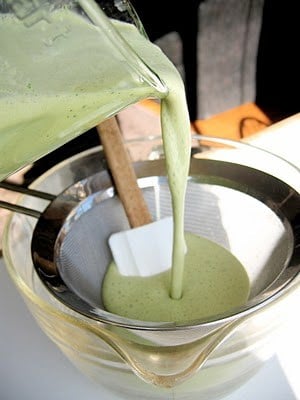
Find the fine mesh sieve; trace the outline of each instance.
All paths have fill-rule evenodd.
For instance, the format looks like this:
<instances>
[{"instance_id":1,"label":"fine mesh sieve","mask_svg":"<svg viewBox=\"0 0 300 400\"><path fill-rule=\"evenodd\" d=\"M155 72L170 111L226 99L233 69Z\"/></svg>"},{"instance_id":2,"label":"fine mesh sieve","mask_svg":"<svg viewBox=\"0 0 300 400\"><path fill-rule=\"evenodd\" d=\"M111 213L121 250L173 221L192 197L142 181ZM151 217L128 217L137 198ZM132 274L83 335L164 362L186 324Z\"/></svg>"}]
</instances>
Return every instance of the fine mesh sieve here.
<instances>
[{"instance_id":1,"label":"fine mesh sieve","mask_svg":"<svg viewBox=\"0 0 300 400\"><path fill-rule=\"evenodd\" d=\"M299 193L284 182L259 170L231 162L192 157L186 197L185 214L185 230L205 237L216 242L229 250L241 261L248 273L251 285L251 291L248 303L241 309L232 311L246 312L281 291L299 272L299 223L300 201ZM116 195L107 170L103 169L77 181L51 200L48 206L39 217L32 236L32 258L38 275L53 295L69 307L91 318L119 324L119 318L104 311L101 298L101 286L111 255L107 240L112 233L130 228L121 203ZM159 219L172 214L171 200L165 168L164 160L158 160L138 162L134 164L136 174L145 199L154 220ZM130 326L130 319L126 323Z\"/></svg>"}]
</instances>

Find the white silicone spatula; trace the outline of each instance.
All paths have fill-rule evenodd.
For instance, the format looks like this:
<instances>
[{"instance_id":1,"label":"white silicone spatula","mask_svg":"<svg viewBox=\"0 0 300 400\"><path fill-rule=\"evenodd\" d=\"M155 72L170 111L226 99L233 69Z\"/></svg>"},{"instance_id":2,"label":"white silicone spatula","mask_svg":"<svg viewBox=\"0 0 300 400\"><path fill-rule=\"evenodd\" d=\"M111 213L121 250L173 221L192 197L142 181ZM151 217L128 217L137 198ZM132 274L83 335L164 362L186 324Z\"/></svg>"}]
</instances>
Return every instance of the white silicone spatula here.
<instances>
[{"instance_id":1,"label":"white silicone spatula","mask_svg":"<svg viewBox=\"0 0 300 400\"><path fill-rule=\"evenodd\" d=\"M158 221L153 221L143 197L142 192L137 183L137 179L128 153L124 144L122 135L115 117L113 117L101 123L97 128L118 195L124 207L131 229L112 234L109 239L109 245L113 255L114 260L121 274L129 276L135 275L140 276L148 276L162 272L171 267L172 253L173 221L171 217L162 219Z\"/></svg>"}]
</instances>

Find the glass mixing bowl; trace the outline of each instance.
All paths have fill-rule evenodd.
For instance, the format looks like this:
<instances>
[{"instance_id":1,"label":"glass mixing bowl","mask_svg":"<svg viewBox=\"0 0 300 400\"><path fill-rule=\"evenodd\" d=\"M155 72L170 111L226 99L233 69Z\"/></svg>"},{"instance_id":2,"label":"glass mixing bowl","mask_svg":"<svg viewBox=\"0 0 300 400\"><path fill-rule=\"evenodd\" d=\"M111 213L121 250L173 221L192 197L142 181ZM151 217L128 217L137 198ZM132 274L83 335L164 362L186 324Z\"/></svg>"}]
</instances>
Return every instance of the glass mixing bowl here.
<instances>
[{"instance_id":1,"label":"glass mixing bowl","mask_svg":"<svg viewBox=\"0 0 300 400\"><path fill-rule=\"evenodd\" d=\"M116 321L111 325L106 321L93 320L67 307L53 296L41 281L33 265L31 255L31 241L36 219L13 212L6 226L3 243L3 255L10 275L40 327L45 333L82 372L123 399L218 399L231 392L248 380L276 352L276 343L295 324L296 306L295 297L299 295L299 273L271 299L263 299L259 307L242 321L210 355L203 365L179 384L171 387L162 387L150 383L136 375L108 340L104 342L102 332L109 332L117 328ZM279 186L261 188L261 192L255 194L250 185L245 185L241 174L237 172L240 166L246 166L247 181L255 179L255 171L261 171L282 181L299 194L300 172L288 162L260 149L229 140L195 136L191 153L193 159L209 160L214 172L209 172L201 184L210 185L209 198L220 195L214 203L218 206L219 213L204 220L201 234L231 250L245 264L250 264L248 271L251 283L252 297L256 296L261 280L251 269L254 258L266 257L265 250L269 242L279 241L273 248L279 250L268 264L271 269L278 269L299 261L296 248L299 244L299 209L297 223L291 232L291 223L277 211L278 205L269 201L271 196L280 196ZM57 195L73 184L103 169L103 156L101 146L81 153L57 165L38 178L30 187ZM145 168L163 158L161 137L136 139L126 143L136 167L137 175L144 174ZM255 220L251 205L258 202L263 209L271 210L270 229L260 229L259 220L252 225L250 220ZM43 211L47 204L44 200L22 196L18 204ZM224 179L221 166L224 161L231 171L232 180ZM233 199L226 196L227 191L246 199L246 203L232 203ZM165 343L157 346L157 355L168 347ZM274 234L277 228L281 232L279 237ZM192 182L196 180L191 166ZM173 350L175 355L178 347L173 345ZM129 334L128 341L135 340ZM208 178L213 177L213 185ZM152 171L155 176L155 167Z\"/></svg>"}]
</instances>

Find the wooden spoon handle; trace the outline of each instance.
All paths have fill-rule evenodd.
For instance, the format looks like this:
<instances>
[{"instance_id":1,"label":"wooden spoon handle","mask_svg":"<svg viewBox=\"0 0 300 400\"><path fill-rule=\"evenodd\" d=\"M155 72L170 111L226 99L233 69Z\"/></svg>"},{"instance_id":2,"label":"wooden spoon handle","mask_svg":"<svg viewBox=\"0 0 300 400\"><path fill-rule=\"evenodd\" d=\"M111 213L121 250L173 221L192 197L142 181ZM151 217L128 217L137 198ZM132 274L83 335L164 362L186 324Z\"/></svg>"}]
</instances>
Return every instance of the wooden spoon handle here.
<instances>
[{"instance_id":1,"label":"wooden spoon handle","mask_svg":"<svg viewBox=\"0 0 300 400\"><path fill-rule=\"evenodd\" d=\"M97 129L103 148L114 182L117 192L125 210L127 217L132 228L144 225L150 223L152 220L151 216L140 189L137 183L137 179L128 153L123 141L123 138L117 121L115 117L106 120L97 126Z\"/></svg>"}]
</instances>

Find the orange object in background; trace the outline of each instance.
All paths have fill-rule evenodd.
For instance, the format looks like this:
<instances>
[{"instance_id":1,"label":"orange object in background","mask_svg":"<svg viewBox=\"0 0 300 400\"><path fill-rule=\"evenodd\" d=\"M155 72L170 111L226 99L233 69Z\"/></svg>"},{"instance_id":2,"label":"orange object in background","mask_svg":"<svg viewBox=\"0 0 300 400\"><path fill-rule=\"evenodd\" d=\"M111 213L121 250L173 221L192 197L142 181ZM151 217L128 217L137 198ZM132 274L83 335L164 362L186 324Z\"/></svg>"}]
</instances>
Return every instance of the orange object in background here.
<instances>
[{"instance_id":1,"label":"orange object in background","mask_svg":"<svg viewBox=\"0 0 300 400\"><path fill-rule=\"evenodd\" d=\"M204 120L198 120L194 122L195 127L198 132L204 135L228 138L237 140L245 138L264 129L270 125L271 125L271 120L253 103L246 103L244 104L211 117Z\"/></svg>"}]
</instances>

